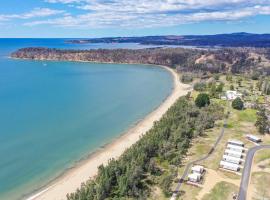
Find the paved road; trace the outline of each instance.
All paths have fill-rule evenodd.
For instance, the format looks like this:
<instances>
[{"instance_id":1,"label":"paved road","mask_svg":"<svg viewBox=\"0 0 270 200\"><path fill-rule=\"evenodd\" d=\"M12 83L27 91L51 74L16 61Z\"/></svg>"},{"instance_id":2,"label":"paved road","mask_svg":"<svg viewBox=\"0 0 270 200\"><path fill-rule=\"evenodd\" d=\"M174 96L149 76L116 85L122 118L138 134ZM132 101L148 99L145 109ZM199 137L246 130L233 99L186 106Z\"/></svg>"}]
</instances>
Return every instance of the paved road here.
<instances>
[{"instance_id":1,"label":"paved road","mask_svg":"<svg viewBox=\"0 0 270 200\"><path fill-rule=\"evenodd\" d=\"M246 159L242 175L241 181L240 188L238 196L238 200L246 200L247 190L248 188L251 171L252 164L254 155L258 150L265 149L270 149L270 145L260 145L262 146L257 146L252 148L248 150L246 157Z\"/></svg>"},{"instance_id":2,"label":"paved road","mask_svg":"<svg viewBox=\"0 0 270 200\"><path fill-rule=\"evenodd\" d=\"M180 188L182 184L189 172L190 167L194 165L195 164L207 159L214 151L221 140L223 138L225 129L227 125L227 118L225 118L223 126L221 130L220 134L215 143L209 152L204 156L203 157L189 163L186 167L182 176L179 181L175 190L171 198L171 200L177 199L176 198L176 197L180 190Z\"/></svg>"}]
</instances>

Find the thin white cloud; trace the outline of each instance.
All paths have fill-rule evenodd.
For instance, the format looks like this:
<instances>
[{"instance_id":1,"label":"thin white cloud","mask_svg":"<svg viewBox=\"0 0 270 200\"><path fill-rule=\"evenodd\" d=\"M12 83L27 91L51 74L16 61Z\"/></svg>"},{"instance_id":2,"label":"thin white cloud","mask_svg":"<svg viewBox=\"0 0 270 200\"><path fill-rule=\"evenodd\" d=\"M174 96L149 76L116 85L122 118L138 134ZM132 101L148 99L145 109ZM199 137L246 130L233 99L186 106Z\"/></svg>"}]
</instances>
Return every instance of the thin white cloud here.
<instances>
[{"instance_id":1,"label":"thin white cloud","mask_svg":"<svg viewBox=\"0 0 270 200\"><path fill-rule=\"evenodd\" d=\"M230 7L235 9L243 7L258 5L265 5L270 3L270 0L106 0L46 0L46 2L54 3L58 3L71 4L75 7L76 6L80 9L94 11L98 12L99 11L114 11L130 13L130 12L135 13L154 13L176 11L181 11L201 9L220 9L222 10Z\"/></svg>"},{"instance_id":2,"label":"thin white cloud","mask_svg":"<svg viewBox=\"0 0 270 200\"><path fill-rule=\"evenodd\" d=\"M45 17L52 16L64 13L66 11L60 10L56 10L48 8L35 8L29 12L20 14L8 14L0 15L0 21L7 21L13 19L29 19L39 17Z\"/></svg>"},{"instance_id":3,"label":"thin white cloud","mask_svg":"<svg viewBox=\"0 0 270 200\"><path fill-rule=\"evenodd\" d=\"M83 1L81 0L47 0L44 2L53 3L61 3L65 4L76 3Z\"/></svg>"},{"instance_id":4,"label":"thin white cloud","mask_svg":"<svg viewBox=\"0 0 270 200\"><path fill-rule=\"evenodd\" d=\"M23 15L18 15L19 18L26 19L37 17L44 17L56 15L63 13L65 12L62 10L57 10L46 8L35 8L35 9L28 13L22 14Z\"/></svg>"},{"instance_id":5,"label":"thin white cloud","mask_svg":"<svg viewBox=\"0 0 270 200\"><path fill-rule=\"evenodd\" d=\"M23 25L32 26L42 25L46 24L54 26L80 28L97 28L110 27L115 28L119 27L132 28L157 27L162 27L178 25L188 23L194 23L206 21L231 21L240 20L258 15L270 15L270 0L44 0L48 5L48 7L53 7L57 4L61 4L69 10L69 13L61 10L56 10L48 8L43 8L35 9L27 13L6 16L4 15L0 16L0 21L8 20L12 18L25 19L32 19L36 17L45 17L42 19L37 19L32 21L28 20Z\"/></svg>"},{"instance_id":6,"label":"thin white cloud","mask_svg":"<svg viewBox=\"0 0 270 200\"><path fill-rule=\"evenodd\" d=\"M214 10L204 11L196 10L196 12L190 12L186 13L182 12L163 12L168 9L171 11L172 7L161 7L157 13L152 10L157 10L157 7L153 6L151 12L144 10L141 5L136 8L129 8L129 6L122 6L117 10L110 6L103 4L98 4L98 7L92 7L96 9L92 10L84 14L74 16L70 15L54 19L46 20L40 20L26 23L25 25L32 26L44 24L48 24L56 26L69 27L93 28L108 27L120 27L133 28L156 27L161 27L177 25L189 23L195 23L205 21L228 21L237 20L258 15L270 15L270 6L265 6L257 5L235 9L227 9L218 11ZM120 2L113 2L108 5L117 4ZM148 2L143 6L148 8ZM235 1L239 2L242 0L235 0ZM167 0L173 2L175 0Z\"/></svg>"},{"instance_id":7,"label":"thin white cloud","mask_svg":"<svg viewBox=\"0 0 270 200\"><path fill-rule=\"evenodd\" d=\"M2 21L6 21L7 19L5 16L1 15L0 16L0 23Z\"/></svg>"}]
</instances>

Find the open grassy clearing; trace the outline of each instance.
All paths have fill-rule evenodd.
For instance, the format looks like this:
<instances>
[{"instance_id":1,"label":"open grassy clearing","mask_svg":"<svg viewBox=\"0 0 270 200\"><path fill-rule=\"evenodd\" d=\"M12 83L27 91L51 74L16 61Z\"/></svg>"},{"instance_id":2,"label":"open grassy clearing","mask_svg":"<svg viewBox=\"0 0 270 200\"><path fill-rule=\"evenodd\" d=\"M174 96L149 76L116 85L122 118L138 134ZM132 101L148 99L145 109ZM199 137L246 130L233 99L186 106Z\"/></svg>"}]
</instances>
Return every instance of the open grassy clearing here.
<instances>
[{"instance_id":1,"label":"open grassy clearing","mask_svg":"<svg viewBox=\"0 0 270 200\"><path fill-rule=\"evenodd\" d=\"M257 164L268 159L270 159L270 150L268 149L264 149L266 150L261 150L257 152L254 159L254 163Z\"/></svg>"},{"instance_id":2,"label":"open grassy clearing","mask_svg":"<svg viewBox=\"0 0 270 200\"><path fill-rule=\"evenodd\" d=\"M226 147L227 141L230 139L235 139L240 140L244 142L246 148L253 146L254 146L254 144L249 142L244 138L247 133L257 134L257 132L256 128L254 124L256 120L256 110L251 109L247 109L242 111L239 111L231 109L230 111L230 115L228 121L228 125L226 129L225 128L225 133L223 138L215 151L210 158L203 162L201 163L211 169L218 170L219 168L219 163L222 158L223 153ZM239 179L241 177L240 176L227 172L222 172L226 177L231 178Z\"/></svg>"},{"instance_id":3,"label":"open grassy clearing","mask_svg":"<svg viewBox=\"0 0 270 200\"><path fill-rule=\"evenodd\" d=\"M270 173L262 172L254 172L256 173L252 173L251 181L252 187L253 185L251 196L252 200L259 200L266 199L270 199L270 191L269 187L270 183Z\"/></svg>"},{"instance_id":4,"label":"open grassy clearing","mask_svg":"<svg viewBox=\"0 0 270 200\"><path fill-rule=\"evenodd\" d=\"M248 200L255 199L253 200L265 199L269 199L270 195L270 189L269 191L270 181L270 150L268 149L264 149L257 152L256 153L254 158L254 162L252 167L252 171L251 180L248 190L248 194L247 198Z\"/></svg>"},{"instance_id":5,"label":"open grassy clearing","mask_svg":"<svg viewBox=\"0 0 270 200\"><path fill-rule=\"evenodd\" d=\"M210 193L205 195L202 199L203 200L227 200L232 199L233 195L238 192L238 187L236 185L222 181L222 182L217 183L213 189L212 189Z\"/></svg>"},{"instance_id":6,"label":"open grassy clearing","mask_svg":"<svg viewBox=\"0 0 270 200\"><path fill-rule=\"evenodd\" d=\"M156 199L161 200L167 200L168 198L168 196L167 198L159 187L155 187L152 189L151 198L150 196L149 200L158 200Z\"/></svg>"},{"instance_id":7,"label":"open grassy clearing","mask_svg":"<svg viewBox=\"0 0 270 200\"><path fill-rule=\"evenodd\" d=\"M197 200L197 198L196 197L201 189L200 187L193 186L184 184L183 185L180 197L178 197L178 200Z\"/></svg>"},{"instance_id":8,"label":"open grassy clearing","mask_svg":"<svg viewBox=\"0 0 270 200\"><path fill-rule=\"evenodd\" d=\"M256 113L257 111L253 109L246 109L242 111L236 111L236 110L233 112L238 112L237 117L238 115L238 121L241 122L250 122L254 124L256 121Z\"/></svg>"}]
</instances>

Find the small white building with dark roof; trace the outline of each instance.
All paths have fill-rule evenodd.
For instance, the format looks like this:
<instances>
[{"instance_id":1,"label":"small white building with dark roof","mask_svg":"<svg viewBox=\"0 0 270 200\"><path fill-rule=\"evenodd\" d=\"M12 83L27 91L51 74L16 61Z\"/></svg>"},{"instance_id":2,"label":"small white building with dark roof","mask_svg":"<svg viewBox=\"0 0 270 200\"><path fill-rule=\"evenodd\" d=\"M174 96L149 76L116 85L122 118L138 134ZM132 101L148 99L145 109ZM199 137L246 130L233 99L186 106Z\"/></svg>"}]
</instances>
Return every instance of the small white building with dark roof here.
<instances>
[{"instance_id":1,"label":"small white building with dark roof","mask_svg":"<svg viewBox=\"0 0 270 200\"><path fill-rule=\"evenodd\" d=\"M237 164L232 163L224 161L220 161L220 167L223 167L221 168L233 171L238 171L240 168L241 167Z\"/></svg>"},{"instance_id":2,"label":"small white building with dark roof","mask_svg":"<svg viewBox=\"0 0 270 200\"><path fill-rule=\"evenodd\" d=\"M240 152L235 151L228 149L226 149L224 153L224 155L226 155L237 158L242 158L242 153Z\"/></svg>"}]
</instances>

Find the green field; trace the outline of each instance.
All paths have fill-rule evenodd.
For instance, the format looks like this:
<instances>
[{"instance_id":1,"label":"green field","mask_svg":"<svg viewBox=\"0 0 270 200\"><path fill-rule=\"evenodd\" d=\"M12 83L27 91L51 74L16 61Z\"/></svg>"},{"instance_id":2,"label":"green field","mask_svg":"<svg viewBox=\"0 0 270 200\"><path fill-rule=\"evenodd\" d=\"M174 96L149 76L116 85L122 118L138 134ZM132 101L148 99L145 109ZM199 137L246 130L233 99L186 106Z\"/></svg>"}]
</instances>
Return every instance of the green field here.
<instances>
[{"instance_id":1,"label":"green field","mask_svg":"<svg viewBox=\"0 0 270 200\"><path fill-rule=\"evenodd\" d=\"M261 150L256 153L255 160L254 159L255 163L258 163L267 159L270 159L270 150L268 149L264 149L266 150Z\"/></svg>"},{"instance_id":2,"label":"green field","mask_svg":"<svg viewBox=\"0 0 270 200\"><path fill-rule=\"evenodd\" d=\"M238 192L238 187L236 185L229 183L223 181L215 185L215 186L211 191L210 193L205 195L202 200L221 200L232 199L233 195Z\"/></svg>"},{"instance_id":3,"label":"green field","mask_svg":"<svg viewBox=\"0 0 270 200\"><path fill-rule=\"evenodd\" d=\"M270 183L270 173L262 172L256 172L252 174L251 182L254 186L256 188L254 188L255 190L252 195L252 199L255 200L270 199L270 191L269 187Z\"/></svg>"}]
</instances>

